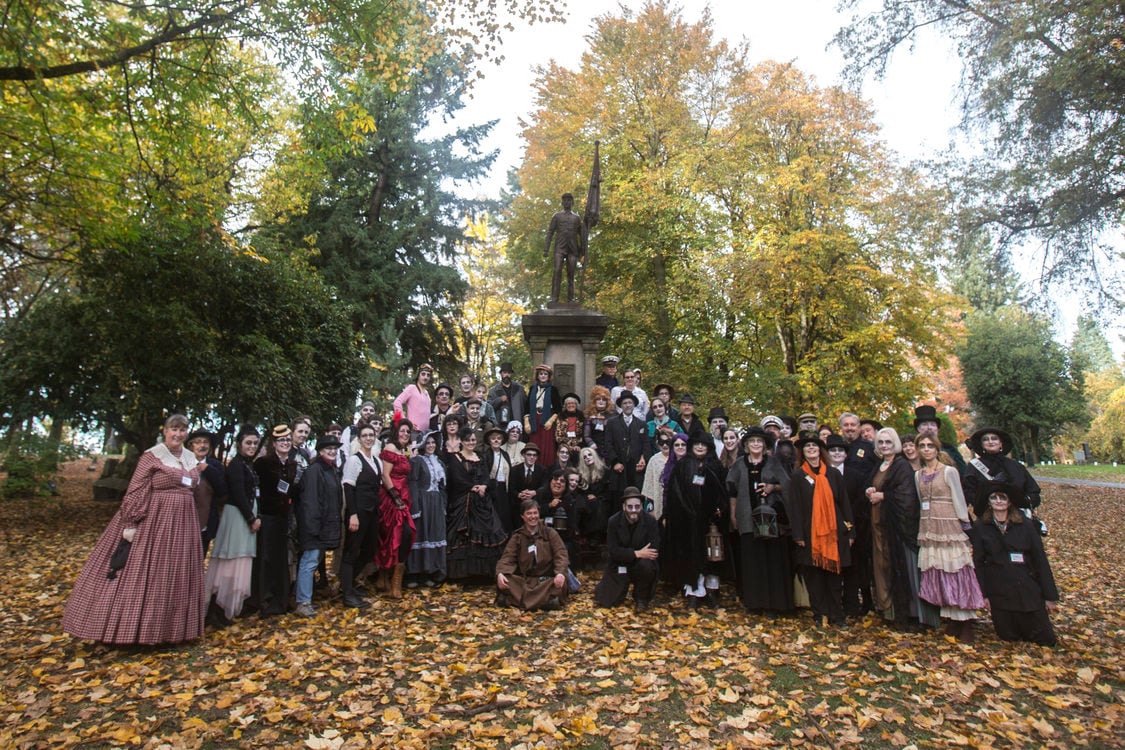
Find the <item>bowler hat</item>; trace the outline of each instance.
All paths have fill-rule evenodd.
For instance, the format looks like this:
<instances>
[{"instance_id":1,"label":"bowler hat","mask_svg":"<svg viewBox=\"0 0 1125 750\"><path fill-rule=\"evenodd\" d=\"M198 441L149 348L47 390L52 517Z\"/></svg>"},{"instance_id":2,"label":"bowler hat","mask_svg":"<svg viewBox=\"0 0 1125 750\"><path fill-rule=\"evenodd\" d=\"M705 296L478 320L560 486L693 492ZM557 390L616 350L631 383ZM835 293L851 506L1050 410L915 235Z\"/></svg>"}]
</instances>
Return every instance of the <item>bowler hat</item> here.
<instances>
[{"instance_id":1,"label":"bowler hat","mask_svg":"<svg viewBox=\"0 0 1125 750\"><path fill-rule=\"evenodd\" d=\"M334 447L339 447L343 445L339 438L333 435L326 434L319 437L316 444L317 450Z\"/></svg>"},{"instance_id":2,"label":"bowler hat","mask_svg":"<svg viewBox=\"0 0 1125 750\"><path fill-rule=\"evenodd\" d=\"M678 398L678 403L685 404L685 403L694 405L695 401L693 397L689 392L685 392Z\"/></svg>"},{"instance_id":3,"label":"bowler hat","mask_svg":"<svg viewBox=\"0 0 1125 750\"><path fill-rule=\"evenodd\" d=\"M640 490L633 486L627 486L624 490L622 496L622 500L633 498L642 498L643 496Z\"/></svg>"},{"instance_id":4,"label":"bowler hat","mask_svg":"<svg viewBox=\"0 0 1125 750\"><path fill-rule=\"evenodd\" d=\"M622 407L622 401L627 399L632 401L635 407L639 402L638 398L631 390L623 390L618 396L615 402L618 407Z\"/></svg>"}]
</instances>

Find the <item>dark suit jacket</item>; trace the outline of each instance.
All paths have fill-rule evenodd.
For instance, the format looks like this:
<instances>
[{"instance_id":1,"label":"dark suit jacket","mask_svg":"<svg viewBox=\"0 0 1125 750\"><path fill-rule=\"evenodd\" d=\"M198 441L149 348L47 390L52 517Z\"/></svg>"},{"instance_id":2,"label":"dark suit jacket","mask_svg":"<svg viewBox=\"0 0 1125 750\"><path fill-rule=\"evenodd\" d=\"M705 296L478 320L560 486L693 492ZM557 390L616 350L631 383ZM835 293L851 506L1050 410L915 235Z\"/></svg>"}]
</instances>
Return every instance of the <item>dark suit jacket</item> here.
<instances>
[{"instance_id":1,"label":"dark suit jacket","mask_svg":"<svg viewBox=\"0 0 1125 750\"><path fill-rule=\"evenodd\" d=\"M513 514L519 516L519 492L530 489L537 492L540 488L546 484L546 469L537 463L529 476L526 472L526 462L519 465L513 467L507 483L509 500L512 507Z\"/></svg>"},{"instance_id":2,"label":"dark suit jacket","mask_svg":"<svg viewBox=\"0 0 1125 750\"><path fill-rule=\"evenodd\" d=\"M632 419L632 424L627 427L623 415L616 415L607 420L606 427L606 450L607 454L606 465L611 468L618 463L623 464L627 470L635 467L639 460L646 455L647 442L647 425L645 421L634 415Z\"/></svg>"}]
</instances>

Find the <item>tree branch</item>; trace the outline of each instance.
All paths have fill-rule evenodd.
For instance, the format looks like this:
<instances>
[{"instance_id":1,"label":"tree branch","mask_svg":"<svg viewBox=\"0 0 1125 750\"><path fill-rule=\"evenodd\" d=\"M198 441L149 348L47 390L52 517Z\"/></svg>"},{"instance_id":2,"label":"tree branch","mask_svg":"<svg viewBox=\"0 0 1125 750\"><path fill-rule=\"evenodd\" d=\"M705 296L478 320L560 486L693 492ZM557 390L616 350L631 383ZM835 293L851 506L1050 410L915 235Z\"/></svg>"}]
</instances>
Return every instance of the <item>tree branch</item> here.
<instances>
[{"instance_id":1,"label":"tree branch","mask_svg":"<svg viewBox=\"0 0 1125 750\"><path fill-rule=\"evenodd\" d=\"M140 44L125 48L107 57L95 60L87 60L43 67L21 66L0 67L0 80L19 80L23 81L52 79L92 72L119 65L139 56L145 55L164 45L181 40L196 31L211 27L220 28L236 18L241 10L245 10L246 5L226 13L207 14L188 24L182 25L169 22L162 32Z\"/></svg>"}]
</instances>

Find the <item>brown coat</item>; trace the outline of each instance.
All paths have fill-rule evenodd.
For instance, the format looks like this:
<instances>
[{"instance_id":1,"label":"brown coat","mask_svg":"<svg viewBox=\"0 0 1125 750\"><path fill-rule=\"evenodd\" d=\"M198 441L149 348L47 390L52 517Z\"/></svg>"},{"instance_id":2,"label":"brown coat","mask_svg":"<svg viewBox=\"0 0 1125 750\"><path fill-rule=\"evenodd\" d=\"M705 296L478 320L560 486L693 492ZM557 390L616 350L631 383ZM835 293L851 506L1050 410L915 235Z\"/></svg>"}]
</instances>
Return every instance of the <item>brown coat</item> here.
<instances>
[{"instance_id":1,"label":"brown coat","mask_svg":"<svg viewBox=\"0 0 1125 750\"><path fill-rule=\"evenodd\" d=\"M561 589L555 587L552 579L559 574L565 576L569 563L568 555L564 542L554 529L540 523L534 535L524 525L513 532L496 567L496 573L507 576L510 588L509 594L513 605L526 610L542 608L551 596L556 596L560 602L565 601L567 590L565 582Z\"/></svg>"}]
</instances>

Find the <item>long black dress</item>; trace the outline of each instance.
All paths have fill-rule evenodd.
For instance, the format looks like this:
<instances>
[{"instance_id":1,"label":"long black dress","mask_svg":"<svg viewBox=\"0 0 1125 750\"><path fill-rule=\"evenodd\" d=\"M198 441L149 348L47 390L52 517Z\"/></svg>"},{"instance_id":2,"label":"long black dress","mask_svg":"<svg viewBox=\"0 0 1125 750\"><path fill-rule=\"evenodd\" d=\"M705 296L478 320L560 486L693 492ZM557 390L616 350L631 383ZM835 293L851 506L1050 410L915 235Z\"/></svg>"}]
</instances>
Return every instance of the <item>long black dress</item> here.
<instances>
[{"instance_id":1,"label":"long black dress","mask_svg":"<svg viewBox=\"0 0 1125 750\"><path fill-rule=\"evenodd\" d=\"M447 578L453 580L487 576L494 579L497 564L507 538L490 494L486 491L483 497L472 491L472 486L489 484L487 470L483 461L465 459L462 454L447 454Z\"/></svg>"},{"instance_id":2,"label":"long black dress","mask_svg":"<svg viewBox=\"0 0 1125 750\"><path fill-rule=\"evenodd\" d=\"M678 461L672 472L665 495L664 518L666 525L666 542L662 549L661 567L666 579L679 586L691 590L690 596L702 596L703 577L720 573L719 566L707 560L706 537L711 524L716 524L720 530L727 527L726 517L730 502L725 500L725 490L718 475L709 463L689 455Z\"/></svg>"},{"instance_id":3,"label":"long black dress","mask_svg":"<svg viewBox=\"0 0 1125 750\"><path fill-rule=\"evenodd\" d=\"M727 472L727 490L730 497L736 498L736 516L739 534L741 574L740 578L742 602L747 609L783 612L791 611L794 606L793 569L789 534L780 535L776 538L757 538L754 532L753 513L764 503L777 513L779 525L789 526L785 505L778 493L764 499L755 489L762 481L762 472L766 464L765 457L761 462L753 463L748 456L742 456Z\"/></svg>"}]
</instances>

